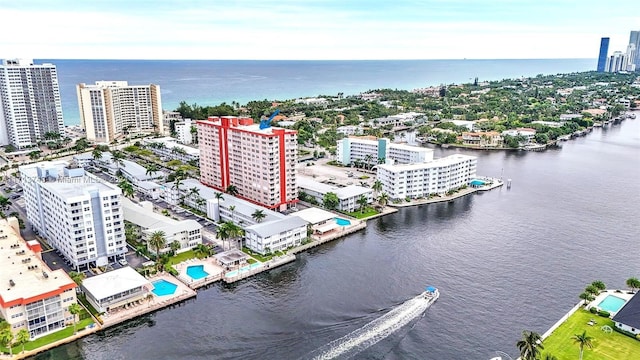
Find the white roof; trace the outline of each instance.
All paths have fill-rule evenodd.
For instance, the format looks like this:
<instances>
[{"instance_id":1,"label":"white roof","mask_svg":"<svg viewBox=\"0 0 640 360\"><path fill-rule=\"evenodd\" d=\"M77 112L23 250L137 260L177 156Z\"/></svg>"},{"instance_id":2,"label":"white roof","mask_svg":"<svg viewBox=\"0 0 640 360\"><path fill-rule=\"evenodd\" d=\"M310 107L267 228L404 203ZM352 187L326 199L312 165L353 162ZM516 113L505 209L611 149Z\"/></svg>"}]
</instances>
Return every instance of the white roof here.
<instances>
[{"instance_id":1,"label":"white roof","mask_svg":"<svg viewBox=\"0 0 640 360\"><path fill-rule=\"evenodd\" d=\"M249 226L245 228L245 232L252 232L257 234L263 239L280 233L296 229L301 227L305 227L309 224L307 221L297 216L288 216L283 219L279 219L267 222L260 223Z\"/></svg>"},{"instance_id":2,"label":"white roof","mask_svg":"<svg viewBox=\"0 0 640 360\"><path fill-rule=\"evenodd\" d=\"M304 189L308 189L319 193L324 194L331 192L335 193L341 200L360 196L374 191L372 189L360 186L355 185L351 185L344 187L339 187L318 182L307 177L298 176L296 180L299 188Z\"/></svg>"},{"instance_id":3,"label":"white roof","mask_svg":"<svg viewBox=\"0 0 640 360\"><path fill-rule=\"evenodd\" d=\"M407 164L386 164L378 165L377 168L391 172L398 172L410 170L418 170L423 169L436 168L458 164L464 161L467 161L477 159L477 157L475 156L459 154L455 154L446 157L423 163Z\"/></svg>"},{"instance_id":4,"label":"white roof","mask_svg":"<svg viewBox=\"0 0 640 360\"><path fill-rule=\"evenodd\" d=\"M298 211L291 214L303 219L312 224L316 224L335 218L337 215L322 209L314 207L311 207L306 209Z\"/></svg>"},{"instance_id":5,"label":"white roof","mask_svg":"<svg viewBox=\"0 0 640 360\"><path fill-rule=\"evenodd\" d=\"M82 282L82 286L94 299L98 300L110 297L110 296L143 286L152 287L151 282L141 275L131 267L127 266L122 268L88 278Z\"/></svg>"},{"instance_id":6,"label":"white roof","mask_svg":"<svg viewBox=\"0 0 640 360\"><path fill-rule=\"evenodd\" d=\"M179 221L163 215L156 213L133 202L127 198L121 198L125 220L143 228L144 230L157 231L163 231L169 238L174 234L184 231L190 231L202 229L202 225L196 221L191 219Z\"/></svg>"}]
</instances>

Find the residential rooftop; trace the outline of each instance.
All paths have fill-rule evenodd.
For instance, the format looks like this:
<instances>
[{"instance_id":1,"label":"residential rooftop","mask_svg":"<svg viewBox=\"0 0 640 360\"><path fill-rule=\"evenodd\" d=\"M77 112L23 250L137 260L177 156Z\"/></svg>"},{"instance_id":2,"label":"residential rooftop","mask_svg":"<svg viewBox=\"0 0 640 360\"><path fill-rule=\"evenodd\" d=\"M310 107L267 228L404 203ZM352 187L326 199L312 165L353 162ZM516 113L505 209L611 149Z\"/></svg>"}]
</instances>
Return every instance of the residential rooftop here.
<instances>
[{"instance_id":1,"label":"residential rooftop","mask_svg":"<svg viewBox=\"0 0 640 360\"><path fill-rule=\"evenodd\" d=\"M151 282L132 268L128 266L85 279L82 283L82 287L91 294L96 299L104 299L116 294L118 294L140 287L144 287L150 290L154 288Z\"/></svg>"},{"instance_id":2,"label":"residential rooftop","mask_svg":"<svg viewBox=\"0 0 640 360\"><path fill-rule=\"evenodd\" d=\"M299 217L303 219L312 224L316 224L324 222L335 218L337 215L328 211L319 208L313 207L309 207L311 208L304 209L291 214L291 215Z\"/></svg>"},{"instance_id":3,"label":"residential rooftop","mask_svg":"<svg viewBox=\"0 0 640 360\"><path fill-rule=\"evenodd\" d=\"M454 165L462 161L469 160L473 160L477 158L476 156L467 155L459 154L456 154L433 160L428 162L411 164L382 164L377 166L378 168L387 170L388 171L396 172L412 170L418 170L428 168L433 168Z\"/></svg>"},{"instance_id":4,"label":"residential rooftop","mask_svg":"<svg viewBox=\"0 0 640 360\"><path fill-rule=\"evenodd\" d=\"M299 217L291 215L284 218L271 221L267 222L263 222L246 227L245 230L247 232L252 232L258 234L260 237L265 238L301 227L309 224L308 222Z\"/></svg>"},{"instance_id":5,"label":"residential rooftop","mask_svg":"<svg viewBox=\"0 0 640 360\"><path fill-rule=\"evenodd\" d=\"M372 191L372 189L356 185L349 185L345 187L340 187L319 182L307 177L298 176L296 180L299 188L308 189L319 193L324 194L331 192L335 193L339 199L346 199L366 194Z\"/></svg>"},{"instance_id":6,"label":"residential rooftop","mask_svg":"<svg viewBox=\"0 0 640 360\"><path fill-rule=\"evenodd\" d=\"M125 220L135 224L145 229L156 231L162 231L166 234L173 234L184 231L190 231L202 229L202 225L197 222L197 221L189 219L185 220L176 220L153 211L153 204L149 202L143 202L139 205L124 197L121 200L123 206L124 216Z\"/></svg>"}]
</instances>

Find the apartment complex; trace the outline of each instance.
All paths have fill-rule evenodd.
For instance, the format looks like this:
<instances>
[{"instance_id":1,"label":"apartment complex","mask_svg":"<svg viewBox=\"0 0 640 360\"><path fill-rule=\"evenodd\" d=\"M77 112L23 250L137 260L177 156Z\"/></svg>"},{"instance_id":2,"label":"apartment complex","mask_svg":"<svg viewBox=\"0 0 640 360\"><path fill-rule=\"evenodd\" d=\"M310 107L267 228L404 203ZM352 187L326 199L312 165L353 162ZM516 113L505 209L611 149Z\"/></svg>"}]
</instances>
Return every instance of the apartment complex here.
<instances>
[{"instance_id":1,"label":"apartment complex","mask_svg":"<svg viewBox=\"0 0 640 360\"><path fill-rule=\"evenodd\" d=\"M73 315L68 312L69 306L76 303L76 285L62 269L51 271L41 259L41 246L36 240L25 241L20 235L18 222L16 218L0 219L0 256L3 260L0 275L0 281L4 285L0 289L0 316L8 322L14 334L23 329L28 329L32 339L37 338L62 329L68 324L73 323Z\"/></svg>"},{"instance_id":2,"label":"apartment complex","mask_svg":"<svg viewBox=\"0 0 640 360\"><path fill-rule=\"evenodd\" d=\"M248 248L261 254L272 253L270 252L281 251L293 246L299 246L307 236L307 230L308 222L296 216L288 216L284 218L255 224L245 228L245 243Z\"/></svg>"},{"instance_id":3,"label":"apartment complex","mask_svg":"<svg viewBox=\"0 0 640 360\"><path fill-rule=\"evenodd\" d=\"M362 162L371 166L388 160L393 160L397 163L417 163L433 160L433 150L427 148L391 143L390 139L384 138L377 139L369 137L349 137L337 140L337 145L336 160L346 166L358 162Z\"/></svg>"},{"instance_id":4,"label":"apartment complex","mask_svg":"<svg viewBox=\"0 0 640 360\"><path fill-rule=\"evenodd\" d=\"M0 66L0 146L11 144L18 148L24 148L37 145L38 141L43 140L46 133L54 132L63 135L64 126L62 109L56 65L50 64L34 64L32 59L15 59L13 60L4 60Z\"/></svg>"},{"instance_id":5,"label":"apartment complex","mask_svg":"<svg viewBox=\"0 0 640 360\"><path fill-rule=\"evenodd\" d=\"M21 166L19 169L24 190L23 198L26 204L27 216L37 233L42 236L65 257L72 267L78 269L90 266L103 266L124 256L127 250L124 232L124 218L121 202L121 189L115 185L105 182L72 163L64 161L52 161Z\"/></svg>"},{"instance_id":6,"label":"apartment complex","mask_svg":"<svg viewBox=\"0 0 640 360\"><path fill-rule=\"evenodd\" d=\"M190 119L185 119L175 123L175 127L176 139L183 144L188 145L194 143L193 138L192 127L196 124Z\"/></svg>"},{"instance_id":7,"label":"apartment complex","mask_svg":"<svg viewBox=\"0 0 640 360\"><path fill-rule=\"evenodd\" d=\"M155 154L166 160L179 160L185 163L192 161L198 161L200 152L199 149L184 145L177 142L175 138L171 137L164 137L160 138L151 138L143 140L143 143Z\"/></svg>"},{"instance_id":8,"label":"apartment complex","mask_svg":"<svg viewBox=\"0 0 640 360\"><path fill-rule=\"evenodd\" d=\"M349 185L345 187L340 187L327 184L316 181L310 178L302 177L298 177L298 184L300 191L305 193L308 197L312 197L318 204L322 204L325 195L330 192L336 194L339 200L337 210L351 212L358 210L361 206L357 201L362 197L367 198L367 204L371 204L373 201L373 189L356 185Z\"/></svg>"},{"instance_id":9,"label":"apartment complex","mask_svg":"<svg viewBox=\"0 0 640 360\"><path fill-rule=\"evenodd\" d=\"M128 81L98 81L93 85L80 84L76 87L80 113L81 127L86 130L87 140L103 143L109 143L116 139L129 133L146 132L153 132L164 133L163 116L161 102L160 89L159 85L128 85Z\"/></svg>"},{"instance_id":10,"label":"apartment complex","mask_svg":"<svg viewBox=\"0 0 640 360\"><path fill-rule=\"evenodd\" d=\"M399 200L407 198L412 199L426 197L432 194L444 194L449 191L457 189L467 184L476 177L477 157L466 155L456 154L424 163L404 164L387 164L379 165L377 169L377 178L383 185L382 191L388 194L391 200Z\"/></svg>"},{"instance_id":11,"label":"apartment complex","mask_svg":"<svg viewBox=\"0 0 640 360\"><path fill-rule=\"evenodd\" d=\"M211 117L206 121L197 121L198 137L199 141L201 182L222 192L232 185L237 191L237 196L267 208L283 210L297 203L297 190L295 169L297 154L297 132L292 130L268 127L262 129L249 118L225 117Z\"/></svg>"}]
</instances>

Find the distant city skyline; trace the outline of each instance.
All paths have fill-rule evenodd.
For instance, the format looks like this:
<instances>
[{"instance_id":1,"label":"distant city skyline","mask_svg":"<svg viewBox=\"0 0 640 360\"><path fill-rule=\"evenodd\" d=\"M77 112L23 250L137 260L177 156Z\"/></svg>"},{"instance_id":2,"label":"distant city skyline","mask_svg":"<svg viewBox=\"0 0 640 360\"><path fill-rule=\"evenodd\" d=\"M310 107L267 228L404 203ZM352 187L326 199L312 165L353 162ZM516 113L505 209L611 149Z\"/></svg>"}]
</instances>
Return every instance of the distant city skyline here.
<instances>
[{"instance_id":1,"label":"distant city skyline","mask_svg":"<svg viewBox=\"0 0 640 360\"><path fill-rule=\"evenodd\" d=\"M403 0L374 3L362 1L322 0L307 2L288 0L253 0L228 2L161 0L150 2L144 1L104 0L92 2L28 0L13 2L0 0L0 15L5 29L18 29L0 36L0 58L77 59L315 59L464 59L596 58L600 37L611 37L610 49L626 49L629 33L640 25L640 6L636 1L622 0L613 7L594 1L540 1L526 0L515 3L504 0L482 1L442 0Z\"/></svg>"}]
</instances>

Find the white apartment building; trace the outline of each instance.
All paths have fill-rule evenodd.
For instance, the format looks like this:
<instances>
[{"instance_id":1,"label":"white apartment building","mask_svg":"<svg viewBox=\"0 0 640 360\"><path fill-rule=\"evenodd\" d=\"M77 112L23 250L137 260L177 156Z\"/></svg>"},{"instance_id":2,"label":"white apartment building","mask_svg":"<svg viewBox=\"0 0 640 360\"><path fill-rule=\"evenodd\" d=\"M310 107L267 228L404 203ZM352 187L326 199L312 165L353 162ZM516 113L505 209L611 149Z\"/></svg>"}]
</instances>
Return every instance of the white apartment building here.
<instances>
[{"instance_id":1,"label":"white apartment building","mask_svg":"<svg viewBox=\"0 0 640 360\"><path fill-rule=\"evenodd\" d=\"M224 117L211 117L205 121L197 121L197 125L199 141L201 182L223 192L230 186L234 186L237 191L237 196L267 208L284 210L293 206L297 202L296 165L298 148L296 131L271 127L262 128L250 118Z\"/></svg>"},{"instance_id":2,"label":"white apartment building","mask_svg":"<svg viewBox=\"0 0 640 360\"><path fill-rule=\"evenodd\" d=\"M308 222L296 216L288 216L284 218L266 222L262 222L245 228L245 244L248 248L261 254L272 253L272 252L284 250L290 247L300 245L307 236L307 228Z\"/></svg>"},{"instance_id":3,"label":"white apartment building","mask_svg":"<svg viewBox=\"0 0 640 360\"><path fill-rule=\"evenodd\" d=\"M58 160L42 162L19 167L24 193L23 197L26 204L27 217L32 224L35 232L43 237L66 258L73 268L79 269L89 266L103 266L124 256L127 250L124 232L124 219L121 202L121 189L115 185L105 182L72 163Z\"/></svg>"},{"instance_id":4,"label":"white apartment building","mask_svg":"<svg viewBox=\"0 0 640 360\"><path fill-rule=\"evenodd\" d=\"M46 133L51 132L59 133L64 136L64 125L60 93L56 66L52 64L34 64L32 59L15 59L11 60L4 60L0 65L0 146L11 144L18 148L24 148L37 145L38 141L43 140Z\"/></svg>"},{"instance_id":5,"label":"white apartment building","mask_svg":"<svg viewBox=\"0 0 640 360\"><path fill-rule=\"evenodd\" d=\"M406 164L387 164L379 165L377 169L377 178L383 185L382 191L388 194L391 200L399 200L407 198L419 198L426 197L432 194L443 194L469 184L472 179L476 177L477 157L466 155L456 154L424 163Z\"/></svg>"},{"instance_id":6,"label":"white apartment building","mask_svg":"<svg viewBox=\"0 0 640 360\"><path fill-rule=\"evenodd\" d=\"M223 221L230 221L240 226L249 226L257 223L253 216L256 211L261 211L264 216L261 222L269 222L274 220L283 219L286 215L263 207L230 195L231 194L222 194L222 198L218 199L213 196L207 198L207 217L218 222Z\"/></svg>"},{"instance_id":7,"label":"white apartment building","mask_svg":"<svg viewBox=\"0 0 640 360\"><path fill-rule=\"evenodd\" d=\"M344 125L346 126L341 126L336 128L336 131L346 136L361 135L363 134L363 130L362 126L358 125Z\"/></svg>"},{"instance_id":8,"label":"white apartment building","mask_svg":"<svg viewBox=\"0 0 640 360\"><path fill-rule=\"evenodd\" d=\"M148 244L148 240L153 233L157 231L162 231L165 235L166 244L164 248L160 249L161 254L171 250L171 244L175 241L179 243L181 247L175 252L180 253L192 249L202 242L202 236L201 232L203 227L197 221L189 219L178 221L153 211L153 203L146 201L137 204L128 199L124 198L122 200L125 220L137 226L142 239L147 244L147 248L152 252L156 250Z\"/></svg>"},{"instance_id":9,"label":"white apartment building","mask_svg":"<svg viewBox=\"0 0 640 360\"><path fill-rule=\"evenodd\" d=\"M154 288L153 284L131 267L127 266L98 275L87 278L82 283L82 287L88 301L98 312L108 312L114 309L126 306L141 300L145 300Z\"/></svg>"},{"instance_id":10,"label":"white apartment building","mask_svg":"<svg viewBox=\"0 0 640 360\"><path fill-rule=\"evenodd\" d=\"M172 126L171 128L171 123L175 124L183 120L183 119L180 113L175 111L169 111L163 110L163 125L164 131L161 135L169 135L173 136L173 134L171 134Z\"/></svg>"},{"instance_id":11,"label":"white apartment building","mask_svg":"<svg viewBox=\"0 0 640 360\"><path fill-rule=\"evenodd\" d=\"M68 312L69 306L77 302L75 288L77 287L74 281L61 269L53 271L42 261L41 254L42 249L37 240L25 241L20 235L18 222L16 218L0 219L0 255L2 259L2 271L0 271L0 281L3 285L0 289L0 316L9 323L11 331L15 334L22 329L27 329L33 339L64 329L69 324L73 323L73 315Z\"/></svg>"},{"instance_id":12,"label":"white apartment building","mask_svg":"<svg viewBox=\"0 0 640 360\"><path fill-rule=\"evenodd\" d=\"M164 133L164 126L160 90L159 85L128 85L128 81L97 81L94 85L78 84L76 88L81 120L81 126L86 132L87 140L103 143L109 143L116 139L129 133L145 132L149 133L153 132Z\"/></svg>"},{"instance_id":13,"label":"white apartment building","mask_svg":"<svg viewBox=\"0 0 640 360\"><path fill-rule=\"evenodd\" d=\"M176 137L180 143L188 145L193 143L193 135L191 131L192 127L196 124L190 119L184 119L184 121L176 122L174 126L175 126Z\"/></svg>"},{"instance_id":14,"label":"white apartment building","mask_svg":"<svg viewBox=\"0 0 640 360\"><path fill-rule=\"evenodd\" d=\"M393 160L398 163L419 163L433 160L433 150L428 148L392 143L389 139L383 138L375 140L368 138L349 137L337 140L336 160L345 165L354 164L357 160L368 164L372 166L388 159Z\"/></svg>"},{"instance_id":15,"label":"white apartment building","mask_svg":"<svg viewBox=\"0 0 640 360\"><path fill-rule=\"evenodd\" d=\"M378 127L391 126L395 127L404 126L405 123L415 121L419 118L423 117L424 115L423 113L409 112L407 113L403 113L375 119L370 121L370 125L373 127Z\"/></svg>"},{"instance_id":16,"label":"white apartment building","mask_svg":"<svg viewBox=\"0 0 640 360\"><path fill-rule=\"evenodd\" d=\"M178 143L175 138L169 137L164 137L160 138L151 138L143 140L143 143L155 154L166 160L179 160L185 163L192 161L198 161L200 156L200 149L195 148Z\"/></svg>"},{"instance_id":17,"label":"white apartment building","mask_svg":"<svg viewBox=\"0 0 640 360\"><path fill-rule=\"evenodd\" d=\"M304 177L298 177L298 183L299 189L315 199L318 204L322 204L325 194L331 192L336 194L339 200L337 210L349 212L354 212L360 208L360 204L358 204L358 201L362 195L367 199L367 204L371 204L373 201L373 190L370 188L354 185L350 185L345 187L339 187L326 184Z\"/></svg>"}]
</instances>

